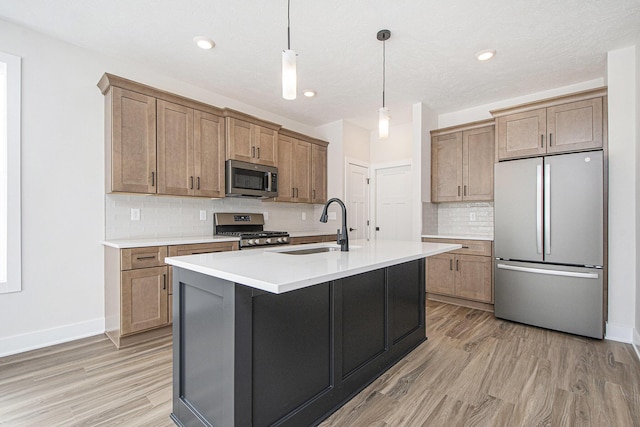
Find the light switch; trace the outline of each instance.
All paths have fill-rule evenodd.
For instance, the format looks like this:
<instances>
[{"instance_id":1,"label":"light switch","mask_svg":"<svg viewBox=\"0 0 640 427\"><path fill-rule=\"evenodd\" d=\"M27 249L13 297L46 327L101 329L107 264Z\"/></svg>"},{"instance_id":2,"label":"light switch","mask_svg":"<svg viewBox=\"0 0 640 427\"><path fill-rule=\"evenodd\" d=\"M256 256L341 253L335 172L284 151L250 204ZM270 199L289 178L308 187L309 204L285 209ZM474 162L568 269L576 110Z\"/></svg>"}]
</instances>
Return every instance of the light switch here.
<instances>
[{"instance_id":1,"label":"light switch","mask_svg":"<svg viewBox=\"0 0 640 427\"><path fill-rule=\"evenodd\" d=\"M140 219L140 209L136 209L132 208L130 212L131 217L131 221L139 221Z\"/></svg>"},{"instance_id":2,"label":"light switch","mask_svg":"<svg viewBox=\"0 0 640 427\"><path fill-rule=\"evenodd\" d=\"M268 221L269 217L269 212L265 212L267 211L263 212L263 216L265 221Z\"/></svg>"},{"instance_id":3,"label":"light switch","mask_svg":"<svg viewBox=\"0 0 640 427\"><path fill-rule=\"evenodd\" d=\"M301 214L301 218L304 222L306 219L306 214L307 213L303 212Z\"/></svg>"},{"instance_id":4,"label":"light switch","mask_svg":"<svg viewBox=\"0 0 640 427\"><path fill-rule=\"evenodd\" d=\"M476 221L476 214L475 212L471 212L470 215L470 221Z\"/></svg>"},{"instance_id":5,"label":"light switch","mask_svg":"<svg viewBox=\"0 0 640 427\"><path fill-rule=\"evenodd\" d=\"M202 221L206 221L207 219L207 214L206 210L200 210L200 220Z\"/></svg>"}]
</instances>

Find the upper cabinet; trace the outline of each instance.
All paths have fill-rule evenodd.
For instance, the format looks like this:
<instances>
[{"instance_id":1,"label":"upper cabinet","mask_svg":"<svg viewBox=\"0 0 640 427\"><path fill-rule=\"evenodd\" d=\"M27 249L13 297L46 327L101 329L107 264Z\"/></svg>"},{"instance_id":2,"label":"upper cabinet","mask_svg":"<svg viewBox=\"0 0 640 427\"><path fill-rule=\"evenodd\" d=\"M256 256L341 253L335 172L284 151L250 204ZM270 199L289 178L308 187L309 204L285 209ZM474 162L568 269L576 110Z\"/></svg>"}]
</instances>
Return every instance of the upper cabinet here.
<instances>
[{"instance_id":1,"label":"upper cabinet","mask_svg":"<svg viewBox=\"0 0 640 427\"><path fill-rule=\"evenodd\" d=\"M495 140L493 120L471 123L470 124L431 131L432 143L431 169L432 197L431 202L486 201L493 200L493 179L494 145Z\"/></svg>"},{"instance_id":2,"label":"upper cabinet","mask_svg":"<svg viewBox=\"0 0 640 427\"><path fill-rule=\"evenodd\" d=\"M225 112L227 128L226 141L226 147L227 159L231 159L271 166L276 166L277 160L277 150L278 146L277 142L279 125L256 118L233 110L227 109Z\"/></svg>"},{"instance_id":3,"label":"upper cabinet","mask_svg":"<svg viewBox=\"0 0 640 427\"><path fill-rule=\"evenodd\" d=\"M326 203L327 167L327 142L316 139L283 128L278 134L278 194L277 201L304 203Z\"/></svg>"},{"instance_id":4,"label":"upper cabinet","mask_svg":"<svg viewBox=\"0 0 640 427\"><path fill-rule=\"evenodd\" d=\"M607 104L606 87L514 107L491 111L496 120L498 160L602 148L606 141L606 108Z\"/></svg>"},{"instance_id":5,"label":"upper cabinet","mask_svg":"<svg viewBox=\"0 0 640 427\"><path fill-rule=\"evenodd\" d=\"M215 107L175 95L113 75L105 74L97 85L105 96L106 132L106 192L121 192L185 196L224 197L224 145L225 125L222 110Z\"/></svg>"}]
</instances>

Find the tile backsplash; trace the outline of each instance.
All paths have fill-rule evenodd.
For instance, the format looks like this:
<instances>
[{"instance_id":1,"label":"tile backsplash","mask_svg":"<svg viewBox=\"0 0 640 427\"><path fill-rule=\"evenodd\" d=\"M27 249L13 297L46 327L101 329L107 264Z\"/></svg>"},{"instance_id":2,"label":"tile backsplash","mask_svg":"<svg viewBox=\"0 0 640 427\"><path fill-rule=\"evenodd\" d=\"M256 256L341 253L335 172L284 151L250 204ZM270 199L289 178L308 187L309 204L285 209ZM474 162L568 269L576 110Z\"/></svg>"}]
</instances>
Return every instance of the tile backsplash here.
<instances>
[{"instance_id":1,"label":"tile backsplash","mask_svg":"<svg viewBox=\"0 0 640 427\"><path fill-rule=\"evenodd\" d=\"M438 205L438 234L446 234L493 237L493 202L477 202L475 203L442 203Z\"/></svg>"},{"instance_id":2,"label":"tile backsplash","mask_svg":"<svg viewBox=\"0 0 640 427\"><path fill-rule=\"evenodd\" d=\"M162 237L207 236L213 234L213 212L252 212L267 213L265 229L290 232L307 231L333 232L340 226L331 220L326 224L320 223L319 220L323 206L318 205L287 203L276 203L254 199L240 198L206 199L187 197L177 197L107 194L105 198L106 219L105 240L133 238ZM131 209L140 209L140 219L135 221L131 219ZM206 220L200 220L200 211L206 211ZM336 206L332 204L330 211L337 211Z\"/></svg>"},{"instance_id":3,"label":"tile backsplash","mask_svg":"<svg viewBox=\"0 0 640 427\"><path fill-rule=\"evenodd\" d=\"M443 203L437 204L423 203L423 234L432 234L489 237L493 238L493 202L477 202L475 203ZM434 228L434 221L437 225Z\"/></svg>"}]
</instances>

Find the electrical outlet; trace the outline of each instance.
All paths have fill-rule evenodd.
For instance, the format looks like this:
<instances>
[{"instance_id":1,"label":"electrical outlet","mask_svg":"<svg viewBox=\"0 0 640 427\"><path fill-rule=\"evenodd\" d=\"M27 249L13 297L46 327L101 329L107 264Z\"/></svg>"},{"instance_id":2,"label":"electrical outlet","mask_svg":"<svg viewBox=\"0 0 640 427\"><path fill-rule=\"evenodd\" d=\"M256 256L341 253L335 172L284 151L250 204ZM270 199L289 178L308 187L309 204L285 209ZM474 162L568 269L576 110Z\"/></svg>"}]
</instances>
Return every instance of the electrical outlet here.
<instances>
[{"instance_id":1,"label":"electrical outlet","mask_svg":"<svg viewBox=\"0 0 640 427\"><path fill-rule=\"evenodd\" d=\"M206 210L200 210L200 220L202 221L206 221L207 219L207 214Z\"/></svg>"},{"instance_id":2,"label":"electrical outlet","mask_svg":"<svg viewBox=\"0 0 640 427\"><path fill-rule=\"evenodd\" d=\"M131 221L139 221L140 219L140 209L136 209L132 208L130 212L131 217Z\"/></svg>"},{"instance_id":3,"label":"electrical outlet","mask_svg":"<svg viewBox=\"0 0 640 427\"><path fill-rule=\"evenodd\" d=\"M475 212L471 212L470 215L470 221L476 221L476 214Z\"/></svg>"},{"instance_id":4,"label":"electrical outlet","mask_svg":"<svg viewBox=\"0 0 640 427\"><path fill-rule=\"evenodd\" d=\"M306 219L306 214L307 213L303 212L301 214L301 218L304 222Z\"/></svg>"},{"instance_id":5,"label":"electrical outlet","mask_svg":"<svg viewBox=\"0 0 640 427\"><path fill-rule=\"evenodd\" d=\"M331 220L335 220L337 219L337 215L336 212L328 212L328 219Z\"/></svg>"},{"instance_id":6,"label":"electrical outlet","mask_svg":"<svg viewBox=\"0 0 640 427\"><path fill-rule=\"evenodd\" d=\"M265 221L268 221L269 217L269 212L263 212L263 216Z\"/></svg>"}]
</instances>

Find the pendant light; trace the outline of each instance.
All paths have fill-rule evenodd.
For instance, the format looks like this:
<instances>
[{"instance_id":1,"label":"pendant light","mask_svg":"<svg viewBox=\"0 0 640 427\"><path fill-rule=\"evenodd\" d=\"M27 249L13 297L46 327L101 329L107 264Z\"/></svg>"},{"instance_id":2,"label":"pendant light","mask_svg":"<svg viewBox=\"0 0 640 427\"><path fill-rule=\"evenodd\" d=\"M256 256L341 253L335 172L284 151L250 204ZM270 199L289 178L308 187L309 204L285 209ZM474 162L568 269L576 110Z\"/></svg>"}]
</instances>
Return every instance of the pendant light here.
<instances>
[{"instance_id":1,"label":"pendant light","mask_svg":"<svg viewBox=\"0 0 640 427\"><path fill-rule=\"evenodd\" d=\"M296 55L295 51L291 50L290 41L290 0L288 0L287 15L287 40L288 42L287 49L282 51L282 97L287 100L292 100L296 99L297 86L296 63Z\"/></svg>"},{"instance_id":2,"label":"pendant light","mask_svg":"<svg viewBox=\"0 0 640 427\"><path fill-rule=\"evenodd\" d=\"M389 30L384 29L377 32L377 39L383 42L383 79L382 102L382 106L379 110L379 139L387 139L389 132L389 124L390 118L388 109L385 105L385 97L386 75L386 57L385 42L390 38L391 34Z\"/></svg>"}]
</instances>

